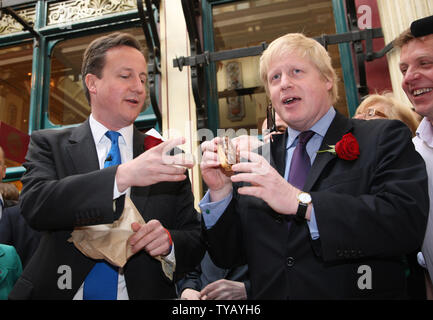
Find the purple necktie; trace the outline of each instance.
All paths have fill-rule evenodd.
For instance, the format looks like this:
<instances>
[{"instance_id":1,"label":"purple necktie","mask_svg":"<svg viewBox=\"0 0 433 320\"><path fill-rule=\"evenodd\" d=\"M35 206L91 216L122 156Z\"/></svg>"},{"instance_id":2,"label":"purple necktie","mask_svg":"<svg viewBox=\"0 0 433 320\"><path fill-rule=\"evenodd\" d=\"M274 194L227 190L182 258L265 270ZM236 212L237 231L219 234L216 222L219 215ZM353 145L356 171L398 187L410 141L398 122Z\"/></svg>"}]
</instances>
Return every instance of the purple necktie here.
<instances>
[{"instance_id":1,"label":"purple necktie","mask_svg":"<svg viewBox=\"0 0 433 320\"><path fill-rule=\"evenodd\" d=\"M309 171L311 167L310 158L306 150L306 145L311 138L314 134L314 132L309 130L300 133L298 137L298 141L291 160L288 182L302 191Z\"/></svg>"},{"instance_id":2,"label":"purple necktie","mask_svg":"<svg viewBox=\"0 0 433 320\"><path fill-rule=\"evenodd\" d=\"M310 158L306 150L306 145L315 133L310 130L299 133L298 141L291 159L290 169L288 178L288 182L302 191L309 171L311 167ZM291 220L288 220L288 228L290 231L291 224Z\"/></svg>"}]
</instances>

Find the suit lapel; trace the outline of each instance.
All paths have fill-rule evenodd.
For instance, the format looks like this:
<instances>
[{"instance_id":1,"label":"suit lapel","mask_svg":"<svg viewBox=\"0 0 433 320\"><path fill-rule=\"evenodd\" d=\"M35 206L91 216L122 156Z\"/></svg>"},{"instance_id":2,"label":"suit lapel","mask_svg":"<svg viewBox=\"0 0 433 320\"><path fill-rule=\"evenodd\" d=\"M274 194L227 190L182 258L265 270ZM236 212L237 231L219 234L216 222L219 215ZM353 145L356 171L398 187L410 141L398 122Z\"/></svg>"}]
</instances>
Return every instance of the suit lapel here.
<instances>
[{"instance_id":1,"label":"suit lapel","mask_svg":"<svg viewBox=\"0 0 433 320\"><path fill-rule=\"evenodd\" d=\"M140 212L140 208L143 208L148 198L148 196L150 189L150 185L145 187L131 187L131 199L134 203ZM134 125L133 140L133 158L135 158L142 154L145 150L144 149L144 136Z\"/></svg>"},{"instance_id":2,"label":"suit lapel","mask_svg":"<svg viewBox=\"0 0 433 320\"><path fill-rule=\"evenodd\" d=\"M337 112L322 142L321 146L318 150L324 150L329 149L329 145L334 145L341 139L343 135L350 131L352 127L351 122L345 117ZM307 180L304 187L304 191L310 191L324 169L330 161L334 160L337 156L329 152L325 152L323 153L318 153L316 157L308 175Z\"/></svg>"},{"instance_id":3,"label":"suit lapel","mask_svg":"<svg viewBox=\"0 0 433 320\"><path fill-rule=\"evenodd\" d=\"M74 172L79 173L85 173L93 171L100 169L98 159L96 148L91 131L88 118L85 122L73 130L69 139L69 144L65 145L65 149L68 154L70 158L70 162L74 168Z\"/></svg>"},{"instance_id":4,"label":"suit lapel","mask_svg":"<svg viewBox=\"0 0 433 320\"><path fill-rule=\"evenodd\" d=\"M287 129L284 134L273 135L273 141L271 141L271 154L270 163L272 167L276 168L280 175L284 177L285 168L286 162L286 153L287 133Z\"/></svg>"},{"instance_id":5,"label":"suit lapel","mask_svg":"<svg viewBox=\"0 0 433 320\"><path fill-rule=\"evenodd\" d=\"M139 156L140 154L144 152L144 139L145 135L143 134L134 126L133 137L133 158L135 158Z\"/></svg>"},{"instance_id":6,"label":"suit lapel","mask_svg":"<svg viewBox=\"0 0 433 320\"><path fill-rule=\"evenodd\" d=\"M87 119L84 123L73 130L69 139L69 144L64 147L70 158L70 162L73 166L76 173L87 173L93 171L100 170L96 148L90 128L89 120ZM142 209L147 199L150 188L149 186L145 187L131 187L131 198L136 206ZM133 158L135 158L144 152L144 136L134 125L133 142Z\"/></svg>"}]
</instances>

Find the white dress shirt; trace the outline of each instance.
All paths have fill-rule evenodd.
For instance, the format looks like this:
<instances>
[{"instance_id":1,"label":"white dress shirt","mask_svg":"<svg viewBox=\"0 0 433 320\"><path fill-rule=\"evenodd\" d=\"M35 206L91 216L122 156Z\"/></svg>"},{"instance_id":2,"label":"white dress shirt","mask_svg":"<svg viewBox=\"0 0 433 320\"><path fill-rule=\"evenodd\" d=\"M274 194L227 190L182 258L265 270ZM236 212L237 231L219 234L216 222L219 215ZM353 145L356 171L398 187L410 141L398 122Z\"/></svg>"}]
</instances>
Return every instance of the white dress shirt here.
<instances>
[{"instance_id":1,"label":"white dress shirt","mask_svg":"<svg viewBox=\"0 0 433 320\"><path fill-rule=\"evenodd\" d=\"M111 140L104 134L109 130L103 125L93 118L92 113L89 118L89 122L97 152L100 169L104 168L104 162L111 148ZM133 133L134 131L133 124L132 124L117 131L121 134L118 141L121 158L121 162L124 163L133 159ZM129 300L126 284L122 268L119 269L118 283L117 300ZM115 181L113 191L113 200L125 194L129 196L130 194L130 188L121 193L117 187L116 179ZM173 242L171 252L166 256L163 259L175 265L175 247ZM73 298L75 300L83 300L83 283Z\"/></svg>"},{"instance_id":2,"label":"white dress shirt","mask_svg":"<svg viewBox=\"0 0 433 320\"><path fill-rule=\"evenodd\" d=\"M430 201L430 205L427 226L425 236L422 247L422 254L431 279L433 279L433 125L429 122L427 118L423 118L416 132L416 135L413 139L413 141L415 148L421 155L425 161L428 178L428 189Z\"/></svg>"},{"instance_id":3,"label":"white dress shirt","mask_svg":"<svg viewBox=\"0 0 433 320\"><path fill-rule=\"evenodd\" d=\"M107 155L111 148L111 140L104 134L110 130L94 119L91 113L89 118L89 122L98 155L100 169L104 168L104 163ZM118 131L121 134L118 141L122 164L133 159L133 125L132 125L123 128ZM122 268L119 269L118 283L117 300L130 300L127 291L126 284ZM116 181L115 180L113 194L113 200L124 194L130 195L130 188L129 188L121 194L118 190ZM83 300L83 283L73 298L75 300Z\"/></svg>"}]
</instances>

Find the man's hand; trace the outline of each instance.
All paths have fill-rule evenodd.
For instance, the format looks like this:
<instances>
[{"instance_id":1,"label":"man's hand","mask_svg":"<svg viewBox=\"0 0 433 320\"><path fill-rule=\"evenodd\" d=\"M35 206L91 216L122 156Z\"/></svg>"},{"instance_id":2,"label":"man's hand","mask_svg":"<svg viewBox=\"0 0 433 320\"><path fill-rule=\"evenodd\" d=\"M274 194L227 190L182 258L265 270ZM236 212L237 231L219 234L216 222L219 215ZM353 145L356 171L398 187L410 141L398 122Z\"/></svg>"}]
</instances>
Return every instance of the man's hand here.
<instances>
[{"instance_id":1,"label":"man's hand","mask_svg":"<svg viewBox=\"0 0 433 320\"><path fill-rule=\"evenodd\" d=\"M131 224L132 230L136 233L129 238L129 243L132 247L132 251L134 254L143 249L150 255L153 257L160 256L167 256L170 252L170 240L167 232L158 220L151 220L145 224L140 224L136 222Z\"/></svg>"},{"instance_id":2,"label":"man's hand","mask_svg":"<svg viewBox=\"0 0 433 320\"><path fill-rule=\"evenodd\" d=\"M251 151L258 148L264 144L264 143L257 138L257 136L243 135L231 139L232 143L241 151Z\"/></svg>"},{"instance_id":3,"label":"man's hand","mask_svg":"<svg viewBox=\"0 0 433 320\"><path fill-rule=\"evenodd\" d=\"M190 288L186 288L186 289L182 291L181 295L181 299L190 300L200 300L200 292L196 290Z\"/></svg>"},{"instance_id":4,"label":"man's hand","mask_svg":"<svg viewBox=\"0 0 433 320\"><path fill-rule=\"evenodd\" d=\"M249 159L252 162L242 162L233 166L232 169L237 173L230 178L234 182L248 182L252 186L245 186L238 189L238 194L254 196L263 200L275 211L281 214L295 214L298 206L297 195L300 191L285 180L269 163L266 159L256 153L248 152L241 152L241 157ZM310 213L311 209L307 211Z\"/></svg>"},{"instance_id":5,"label":"man's hand","mask_svg":"<svg viewBox=\"0 0 433 320\"><path fill-rule=\"evenodd\" d=\"M244 282L233 281L224 279L220 279L207 285L206 287L202 289L200 293L201 297L201 300L245 300L247 297L247 295Z\"/></svg>"},{"instance_id":6,"label":"man's hand","mask_svg":"<svg viewBox=\"0 0 433 320\"><path fill-rule=\"evenodd\" d=\"M165 181L181 181L186 179L185 172L187 168L192 168L194 164L192 157L183 153L172 156L167 154L176 146L185 143L185 138L181 137L166 141L146 151L139 156L132 160L122 164L118 168L116 174L117 188L121 192L132 186L146 186Z\"/></svg>"},{"instance_id":7,"label":"man's hand","mask_svg":"<svg viewBox=\"0 0 433 320\"><path fill-rule=\"evenodd\" d=\"M218 201L224 198L230 194L232 190L232 183L229 177L228 177L222 172L218 158L217 149L218 143L221 143L221 138L217 137L210 141L206 141L201 144L201 148L203 153L201 162L200 166L203 178L208 187L210 194L211 201L214 202Z\"/></svg>"}]
</instances>

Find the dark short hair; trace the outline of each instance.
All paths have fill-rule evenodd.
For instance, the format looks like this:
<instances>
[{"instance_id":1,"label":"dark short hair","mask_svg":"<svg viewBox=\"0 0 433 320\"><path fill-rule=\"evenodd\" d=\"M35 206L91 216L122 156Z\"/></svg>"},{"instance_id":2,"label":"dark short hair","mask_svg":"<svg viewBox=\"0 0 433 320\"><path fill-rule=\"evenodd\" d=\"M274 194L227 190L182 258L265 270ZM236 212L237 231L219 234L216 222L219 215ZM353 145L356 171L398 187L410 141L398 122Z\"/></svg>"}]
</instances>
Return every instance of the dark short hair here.
<instances>
[{"instance_id":1,"label":"dark short hair","mask_svg":"<svg viewBox=\"0 0 433 320\"><path fill-rule=\"evenodd\" d=\"M126 33L117 32L102 36L92 41L86 49L83 55L83 59L81 71L83 87L86 97L90 105L90 95L85 82L85 78L87 74L93 74L100 78L101 78L103 69L105 65L106 52L110 49L120 46L129 46L143 52L140 44L133 35Z\"/></svg>"}]
</instances>

